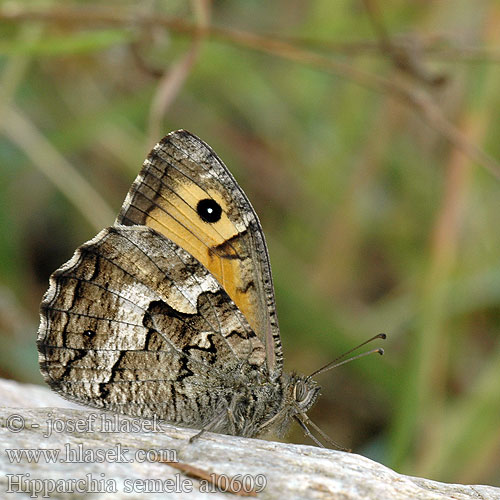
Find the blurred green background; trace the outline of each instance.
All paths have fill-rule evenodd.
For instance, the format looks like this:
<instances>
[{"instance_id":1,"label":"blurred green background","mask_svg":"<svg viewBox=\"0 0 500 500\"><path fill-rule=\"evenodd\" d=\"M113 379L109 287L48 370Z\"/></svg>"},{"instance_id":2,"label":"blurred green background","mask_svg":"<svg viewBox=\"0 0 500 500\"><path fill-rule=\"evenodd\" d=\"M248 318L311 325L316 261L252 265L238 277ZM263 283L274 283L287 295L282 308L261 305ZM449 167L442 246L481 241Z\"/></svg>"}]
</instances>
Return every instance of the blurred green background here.
<instances>
[{"instance_id":1,"label":"blurred green background","mask_svg":"<svg viewBox=\"0 0 500 500\"><path fill-rule=\"evenodd\" d=\"M405 473L451 482L500 484L500 167L495 159L500 157L500 3L496 1L442 0L438 1L278 0L271 2L252 0L106 2L16 1L0 2L0 376L40 384L35 343L39 304L50 274L72 255L75 248L112 222L150 147L168 131L184 127L208 142L234 173L262 220L271 256L287 370L308 374L356 344L381 331L388 333L385 357L371 356L318 376L323 394L309 416L338 443ZM288 439L312 444L295 428Z\"/></svg>"}]
</instances>

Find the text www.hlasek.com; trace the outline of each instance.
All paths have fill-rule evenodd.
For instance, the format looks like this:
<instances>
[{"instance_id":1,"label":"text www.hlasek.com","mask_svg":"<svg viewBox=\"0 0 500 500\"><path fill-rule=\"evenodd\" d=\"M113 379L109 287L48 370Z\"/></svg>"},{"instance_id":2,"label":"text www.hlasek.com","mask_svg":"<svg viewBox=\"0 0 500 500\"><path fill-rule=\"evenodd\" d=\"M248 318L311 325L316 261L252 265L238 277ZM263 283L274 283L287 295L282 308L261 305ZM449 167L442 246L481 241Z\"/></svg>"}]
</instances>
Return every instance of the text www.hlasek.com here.
<instances>
[{"instance_id":1,"label":"text www.hlasek.com","mask_svg":"<svg viewBox=\"0 0 500 500\"><path fill-rule=\"evenodd\" d=\"M41 461L48 463L102 463L106 462L115 463L131 463L136 462L140 463L149 462L177 462L176 450L170 449L151 449L145 450L141 449L135 450L132 454L128 448L123 448L119 443L113 448L106 449L100 448L85 448L82 443L75 446L65 444L64 449L40 448L30 449L20 448L6 449L5 452L10 463L37 463Z\"/></svg>"}]
</instances>

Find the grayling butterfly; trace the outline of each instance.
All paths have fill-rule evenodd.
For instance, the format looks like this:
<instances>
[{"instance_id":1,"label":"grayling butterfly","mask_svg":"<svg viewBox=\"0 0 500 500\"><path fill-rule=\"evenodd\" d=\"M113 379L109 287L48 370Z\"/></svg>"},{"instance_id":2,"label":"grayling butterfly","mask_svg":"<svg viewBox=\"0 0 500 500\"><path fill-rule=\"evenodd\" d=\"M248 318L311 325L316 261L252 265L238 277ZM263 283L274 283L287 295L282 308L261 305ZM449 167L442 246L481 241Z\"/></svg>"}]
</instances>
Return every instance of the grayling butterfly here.
<instances>
[{"instance_id":1,"label":"grayling butterfly","mask_svg":"<svg viewBox=\"0 0 500 500\"><path fill-rule=\"evenodd\" d=\"M49 288L42 301L38 343L41 370L48 384L61 395L76 402L129 415L150 418L155 416L168 422L198 429L251 437L271 430L284 431L292 418L297 420L312 439L321 444L308 430L311 425L327 439L305 414L318 397L319 387L312 378L282 373L283 360L269 259L262 229L250 202L226 167L208 145L187 131L179 130L164 137L152 150L128 193L115 223L78 248L72 258L52 274ZM319 373L345 362L339 359L314 373Z\"/></svg>"}]
</instances>

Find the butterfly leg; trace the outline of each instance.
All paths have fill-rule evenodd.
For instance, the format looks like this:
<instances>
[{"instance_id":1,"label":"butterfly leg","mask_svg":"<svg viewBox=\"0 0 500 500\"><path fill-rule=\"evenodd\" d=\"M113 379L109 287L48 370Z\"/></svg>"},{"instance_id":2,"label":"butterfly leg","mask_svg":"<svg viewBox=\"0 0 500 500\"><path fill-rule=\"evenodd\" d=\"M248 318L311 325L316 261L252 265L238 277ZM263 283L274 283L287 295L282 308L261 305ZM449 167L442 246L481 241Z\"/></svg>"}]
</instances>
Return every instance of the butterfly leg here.
<instances>
[{"instance_id":1,"label":"butterfly leg","mask_svg":"<svg viewBox=\"0 0 500 500\"><path fill-rule=\"evenodd\" d=\"M319 446L324 448L325 447L318 439L313 436L311 432L307 426L307 424L317 431L323 439L335 448L341 451L351 452L352 450L344 448L334 441L325 433L312 421L308 418L306 414L300 414L300 416L295 415L294 417L296 420L304 430L306 435L311 439Z\"/></svg>"},{"instance_id":2,"label":"butterfly leg","mask_svg":"<svg viewBox=\"0 0 500 500\"><path fill-rule=\"evenodd\" d=\"M201 428L200 431L191 437L190 436L189 442L192 443L197 439L205 432L215 428L222 422L223 422L227 415L228 409L224 408L220 413L218 413L214 419L210 421Z\"/></svg>"},{"instance_id":3,"label":"butterfly leg","mask_svg":"<svg viewBox=\"0 0 500 500\"><path fill-rule=\"evenodd\" d=\"M313 441L320 447L324 448L324 445L312 434L307 426L299 417L295 416L294 417L296 421L297 421L304 431L305 435L307 436Z\"/></svg>"},{"instance_id":4,"label":"butterfly leg","mask_svg":"<svg viewBox=\"0 0 500 500\"><path fill-rule=\"evenodd\" d=\"M230 429L230 430L229 434L233 435L237 435L236 428L236 424L233 410L229 407L226 412L227 419L229 423Z\"/></svg>"}]
</instances>

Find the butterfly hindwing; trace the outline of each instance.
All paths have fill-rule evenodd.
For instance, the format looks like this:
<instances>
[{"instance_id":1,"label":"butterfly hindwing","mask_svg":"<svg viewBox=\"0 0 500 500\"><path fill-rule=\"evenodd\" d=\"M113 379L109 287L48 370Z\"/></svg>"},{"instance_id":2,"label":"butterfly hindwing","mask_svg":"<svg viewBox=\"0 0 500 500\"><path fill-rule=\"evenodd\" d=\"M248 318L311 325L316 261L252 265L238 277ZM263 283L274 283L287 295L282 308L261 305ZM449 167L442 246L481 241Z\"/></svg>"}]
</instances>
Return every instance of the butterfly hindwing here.
<instances>
[{"instance_id":1,"label":"butterfly hindwing","mask_svg":"<svg viewBox=\"0 0 500 500\"><path fill-rule=\"evenodd\" d=\"M184 249L207 268L245 316L249 324L266 347L267 365L271 377L276 378L282 371L282 353L275 307L273 286L267 249L259 221L248 199L225 166L208 145L187 131L180 130L169 134L157 144L148 157L127 196L116 222L127 226L138 225L151 227Z\"/></svg>"},{"instance_id":2,"label":"butterfly hindwing","mask_svg":"<svg viewBox=\"0 0 500 500\"><path fill-rule=\"evenodd\" d=\"M48 383L64 396L78 402L139 416L157 416L168 421L196 426L205 425L216 413L218 404L231 390L231 374L244 366L259 372L265 370L265 348L234 303L205 267L179 246L147 227L122 227L107 228L77 250L71 260L52 274L50 286L42 303L38 345L42 370Z\"/></svg>"}]
</instances>

